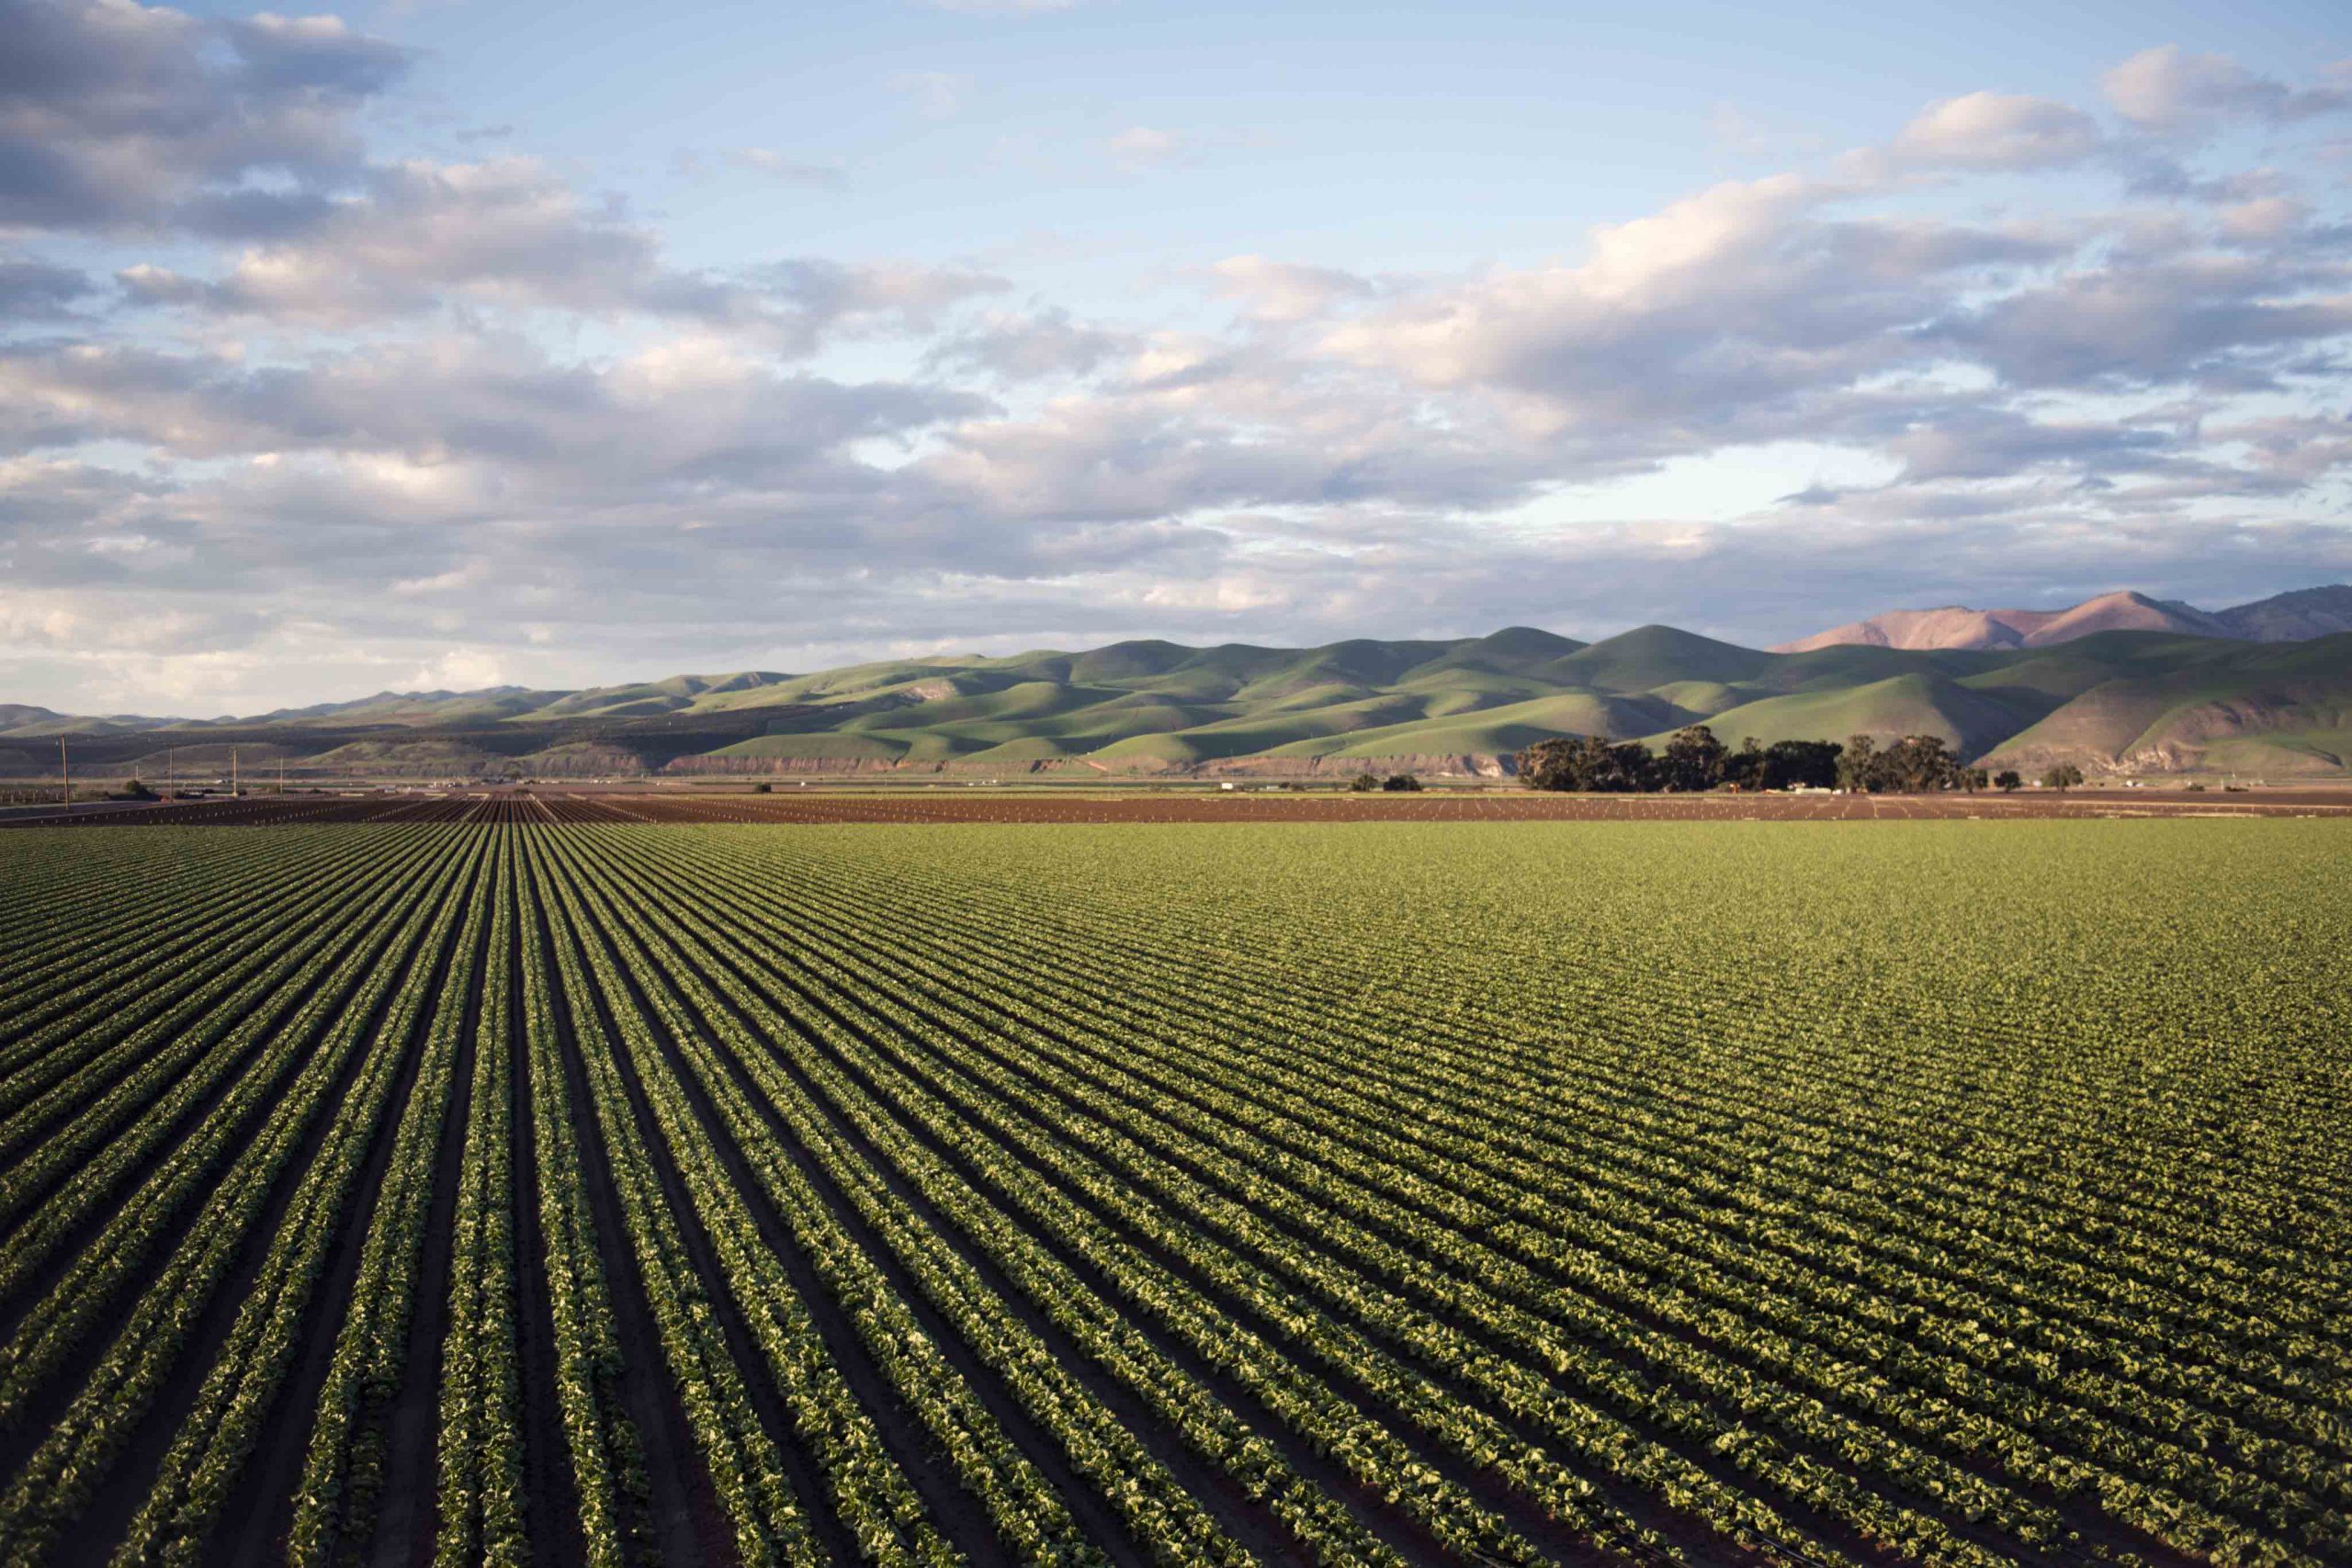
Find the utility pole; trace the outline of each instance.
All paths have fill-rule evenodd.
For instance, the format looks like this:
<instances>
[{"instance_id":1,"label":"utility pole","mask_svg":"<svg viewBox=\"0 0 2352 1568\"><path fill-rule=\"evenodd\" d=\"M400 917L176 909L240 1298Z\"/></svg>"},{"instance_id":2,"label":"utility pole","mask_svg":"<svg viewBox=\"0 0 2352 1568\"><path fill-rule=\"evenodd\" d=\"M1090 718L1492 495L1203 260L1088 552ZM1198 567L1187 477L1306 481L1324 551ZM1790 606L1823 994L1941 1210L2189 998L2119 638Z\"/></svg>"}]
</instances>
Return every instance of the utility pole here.
<instances>
[{"instance_id":1,"label":"utility pole","mask_svg":"<svg viewBox=\"0 0 2352 1568\"><path fill-rule=\"evenodd\" d=\"M232 747L232 799L238 796L240 792L238 768L238 758L237 748Z\"/></svg>"},{"instance_id":2,"label":"utility pole","mask_svg":"<svg viewBox=\"0 0 2352 1568\"><path fill-rule=\"evenodd\" d=\"M167 762L165 786L165 795L172 793L172 779L175 774L175 746L167 746Z\"/></svg>"},{"instance_id":3,"label":"utility pole","mask_svg":"<svg viewBox=\"0 0 2352 1568\"><path fill-rule=\"evenodd\" d=\"M278 771L277 793L281 797L286 793L285 784L285 760L282 754L277 760Z\"/></svg>"},{"instance_id":4,"label":"utility pole","mask_svg":"<svg viewBox=\"0 0 2352 1568\"><path fill-rule=\"evenodd\" d=\"M65 737L60 735L61 775L63 792L63 805L70 807L72 803L70 775L68 765Z\"/></svg>"}]
</instances>

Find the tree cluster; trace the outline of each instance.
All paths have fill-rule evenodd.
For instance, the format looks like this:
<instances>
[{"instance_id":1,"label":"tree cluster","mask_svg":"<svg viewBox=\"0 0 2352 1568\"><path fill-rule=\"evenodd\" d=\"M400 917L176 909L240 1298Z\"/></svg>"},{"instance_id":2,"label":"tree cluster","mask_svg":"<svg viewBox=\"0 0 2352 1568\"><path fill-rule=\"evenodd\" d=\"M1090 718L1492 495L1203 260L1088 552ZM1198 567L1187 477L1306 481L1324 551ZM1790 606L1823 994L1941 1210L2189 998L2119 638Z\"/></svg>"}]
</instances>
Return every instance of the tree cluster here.
<instances>
[{"instance_id":1,"label":"tree cluster","mask_svg":"<svg viewBox=\"0 0 2352 1568\"><path fill-rule=\"evenodd\" d=\"M1836 742L1785 740L1763 748L1752 737L1736 750L1727 747L1703 724L1679 730L1657 754L1640 741L1612 739L1606 736L1563 738L1536 744L1519 754L1518 770L1522 783L1535 789L1594 793L1701 792L1730 784L1747 790L1779 789L1800 785L1827 787L1836 782L1838 758L1843 749Z\"/></svg>"},{"instance_id":2,"label":"tree cluster","mask_svg":"<svg viewBox=\"0 0 2352 1568\"><path fill-rule=\"evenodd\" d=\"M1983 785L1979 770L1963 769L1939 735L1907 736L1881 750L1867 734L1850 738L1838 764L1838 787L1863 793L1923 793Z\"/></svg>"},{"instance_id":3,"label":"tree cluster","mask_svg":"<svg viewBox=\"0 0 2352 1568\"><path fill-rule=\"evenodd\" d=\"M1520 780L1532 789L1589 793L1700 792L1728 786L1752 791L1798 787L1839 788L1869 793L1990 788L1995 782L1984 769L1964 767L1939 735L1907 736L1882 750L1869 735L1856 735L1843 744L1826 740L1781 740L1766 748L1750 736L1737 750L1727 747L1703 724L1678 730L1657 753L1642 742L1595 736L1560 738L1530 747L1517 759Z\"/></svg>"}]
</instances>

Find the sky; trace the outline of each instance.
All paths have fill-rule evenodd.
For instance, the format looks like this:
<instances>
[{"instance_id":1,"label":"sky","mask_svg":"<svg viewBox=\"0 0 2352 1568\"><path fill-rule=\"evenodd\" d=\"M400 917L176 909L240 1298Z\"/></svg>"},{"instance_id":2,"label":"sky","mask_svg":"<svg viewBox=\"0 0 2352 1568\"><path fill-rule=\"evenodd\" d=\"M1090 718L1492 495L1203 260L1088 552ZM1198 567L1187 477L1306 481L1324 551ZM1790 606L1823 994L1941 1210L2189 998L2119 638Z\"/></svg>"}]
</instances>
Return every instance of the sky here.
<instances>
[{"instance_id":1,"label":"sky","mask_svg":"<svg viewBox=\"0 0 2352 1568\"><path fill-rule=\"evenodd\" d=\"M394 0L320 15L81 0L0 1L0 699L82 713L242 714L399 689L582 685L750 668L801 671L884 656L1087 647L1134 637L1270 643L1473 635L1528 624L1589 639L1653 621L1762 646L1894 606L2056 606L2121 586L2213 607L2352 576L2352 17L2341 5L1254 6L1136 0L874 0L857 6Z\"/></svg>"}]
</instances>

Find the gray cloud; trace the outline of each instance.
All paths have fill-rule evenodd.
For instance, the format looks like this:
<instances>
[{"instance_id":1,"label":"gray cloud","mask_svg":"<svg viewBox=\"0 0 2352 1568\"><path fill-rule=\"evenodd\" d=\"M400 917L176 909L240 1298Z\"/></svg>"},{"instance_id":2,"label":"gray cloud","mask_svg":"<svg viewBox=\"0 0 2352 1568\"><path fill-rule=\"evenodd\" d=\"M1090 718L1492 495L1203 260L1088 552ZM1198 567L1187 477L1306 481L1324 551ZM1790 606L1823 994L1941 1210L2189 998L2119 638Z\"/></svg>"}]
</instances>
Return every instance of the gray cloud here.
<instances>
[{"instance_id":1,"label":"gray cloud","mask_svg":"<svg viewBox=\"0 0 2352 1568\"><path fill-rule=\"evenodd\" d=\"M2297 296L2324 279L2291 264L2281 265L2253 257L2193 253L2076 273L1951 315L1925 335L1981 360L2010 383L2027 387L2150 386L2194 380L2243 388L2267 385L2279 355L2352 332L2352 296Z\"/></svg>"},{"instance_id":2,"label":"gray cloud","mask_svg":"<svg viewBox=\"0 0 2352 1568\"><path fill-rule=\"evenodd\" d=\"M735 278L671 267L662 258L660 236L615 203L588 200L536 159L512 157L473 164L406 163L369 169L356 191L316 205L285 234L248 246L223 276L199 278L145 265L124 270L119 281L137 300L290 325L342 326L434 311L451 303L581 314L636 314L743 333L783 354L808 355L835 330L922 330L962 300L1007 288L1003 281L968 269L801 258L766 264Z\"/></svg>"},{"instance_id":3,"label":"gray cloud","mask_svg":"<svg viewBox=\"0 0 2352 1568\"><path fill-rule=\"evenodd\" d=\"M0 322L52 320L68 314L73 305L96 292L89 278L78 270L28 259L0 257Z\"/></svg>"},{"instance_id":4,"label":"gray cloud","mask_svg":"<svg viewBox=\"0 0 2352 1568\"><path fill-rule=\"evenodd\" d=\"M406 51L350 30L334 17L285 18L264 15L241 22L213 24L168 8L93 0L0 0L0 229L114 230L169 224L185 203L232 192L251 176L275 174L311 183L338 181L357 169L363 154L352 120L357 107L395 82L410 62ZM234 205L212 209L214 220L235 212Z\"/></svg>"},{"instance_id":5,"label":"gray cloud","mask_svg":"<svg viewBox=\"0 0 2352 1568\"><path fill-rule=\"evenodd\" d=\"M682 343L602 366L559 365L524 340L458 336L282 367L249 367L233 360L133 348L55 344L0 346L0 452L30 453L107 440L148 444L190 458L259 457L263 473L290 453L372 460L386 500L493 508L516 500L641 500L694 494L707 486L752 487L824 472L846 443L896 437L985 412L989 405L970 393L889 383L858 385L779 373L718 343Z\"/></svg>"},{"instance_id":6,"label":"gray cloud","mask_svg":"<svg viewBox=\"0 0 2352 1568\"><path fill-rule=\"evenodd\" d=\"M2352 84L2301 87L2257 74L2226 55L2189 53L2172 44L2141 51L2107 73L2101 82L2110 105L2128 120L2152 130L2174 132L2207 130L2223 119L2241 117L2286 121L2340 112L2352 106Z\"/></svg>"},{"instance_id":7,"label":"gray cloud","mask_svg":"<svg viewBox=\"0 0 2352 1568\"><path fill-rule=\"evenodd\" d=\"M934 368L978 372L1007 382L1066 376L1086 376L1116 357L1135 354L1140 345L1136 336L1075 321L1065 310L1049 309L1031 314L993 313L935 343L926 355L926 364Z\"/></svg>"}]
</instances>

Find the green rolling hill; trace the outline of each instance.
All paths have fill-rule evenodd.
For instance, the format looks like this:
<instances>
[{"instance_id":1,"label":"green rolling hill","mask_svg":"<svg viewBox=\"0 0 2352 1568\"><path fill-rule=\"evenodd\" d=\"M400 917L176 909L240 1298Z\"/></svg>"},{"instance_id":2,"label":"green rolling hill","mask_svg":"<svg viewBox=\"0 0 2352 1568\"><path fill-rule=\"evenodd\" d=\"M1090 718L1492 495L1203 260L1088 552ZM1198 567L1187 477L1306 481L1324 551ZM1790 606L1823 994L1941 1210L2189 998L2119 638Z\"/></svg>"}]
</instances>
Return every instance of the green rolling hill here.
<instances>
[{"instance_id":1,"label":"green rolling hill","mask_svg":"<svg viewBox=\"0 0 2352 1568\"><path fill-rule=\"evenodd\" d=\"M1913 649L1856 643L1768 653L1655 625L1589 645L1529 627L1452 641L1355 639L1311 649L1132 641L1088 650L891 660L803 674L741 671L562 693L520 689L393 694L242 719L79 718L24 705L0 706L0 773L36 777L52 769L58 735L96 771L155 773L171 747L209 767L234 745L307 774L574 776L615 773L805 774L914 770L1073 776L1350 772L1385 765L1434 773L1508 773L1513 753L1552 736L1598 733L1658 740L1683 725L1705 721L1727 742L1939 733L1964 755L2008 766L2075 761L2092 772L2218 771L2304 778L2352 773L2352 633L2265 643L2140 630L2105 631L2047 647Z\"/></svg>"}]
</instances>

